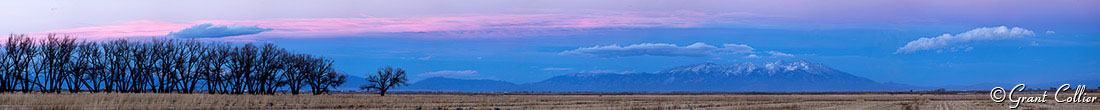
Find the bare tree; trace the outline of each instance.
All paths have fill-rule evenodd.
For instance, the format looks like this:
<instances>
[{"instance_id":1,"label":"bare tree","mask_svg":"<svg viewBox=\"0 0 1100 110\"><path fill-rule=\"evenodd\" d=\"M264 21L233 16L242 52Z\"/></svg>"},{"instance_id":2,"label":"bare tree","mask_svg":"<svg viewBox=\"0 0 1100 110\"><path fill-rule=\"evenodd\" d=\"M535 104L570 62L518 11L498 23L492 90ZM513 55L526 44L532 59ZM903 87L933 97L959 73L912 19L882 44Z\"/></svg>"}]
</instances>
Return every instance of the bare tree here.
<instances>
[{"instance_id":1,"label":"bare tree","mask_svg":"<svg viewBox=\"0 0 1100 110\"><path fill-rule=\"evenodd\" d=\"M306 80L310 86L312 94L321 94L329 92L329 87L335 87L340 85L346 81L346 76L339 73L332 68L332 61L328 59L323 58L319 58L312 61L309 66L306 66Z\"/></svg>"},{"instance_id":2,"label":"bare tree","mask_svg":"<svg viewBox=\"0 0 1100 110\"><path fill-rule=\"evenodd\" d=\"M79 88L78 86L67 84L68 78L72 76L71 60L73 53L72 53L76 48L75 39L68 36L58 37L54 34L50 34L40 44L38 48L42 50L40 53L43 57L39 58L40 65L35 69L38 75L46 76L40 79L46 84L40 86L40 88L44 88L44 92L60 93L62 89L62 85L66 85L72 88Z\"/></svg>"},{"instance_id":3,"label":"bare tree","mask_svg":"<svg viewBox=\"0 0 1100 110\"><path fill-rule=\"evenodd\" d=\"M85 42L87 41L79 43L75 58L72 64L72 75L71 80L73 80L69 85L75 85L75 87L70 87L70 92L79 92L81 85L85 85L82 87L88 88L92 92L98 92L102 83L96 80L101 79L101 74L103 69L103 65L102 54L100 51L100 49L95 42ZM90 80L91 84L88 84Z\"/></svg>"},{"instance_id":4,"label":"bare tree","mask_svg":"<svg viewBox=\"0 0 1100 110\"><path fill-rule=\"evenodd\" d=\"M176 60L178 56L176 54L180 48L177 47L174 43L175 41L171 39L165 39L156 39L151 43L153 48L149 50L151 54L151 58L152 62L150 62L151 67L149 72L151 76L150 85L151 89L155 90L155 92L166 93L171 91L177 80L179 76L174 69L177 64Z\"/></svg>"},{"instance_id":5,"label":"bare tree","mask_svg":"<svg viewBox=\"0 0 1100 110\"><path fill-rule=\"evenodd\" d=\"M151 85L155 84L154 83L153 79L156 66L155 50L156 48L154 44L146 43L137 43L133 45L130 45L135 47L130 48L130 56L128 57L132 59L132 65L130 69L131 73L127 75L130 82L126 89L132 92L142 93L147 91Z\"/></svg>"},{"instance_id":6,"label":"bare tree","mask_svg":"<svg viewBox=\"0 0 1100 110\"><path fill-rule=\"evenodd\" d=\"M8 69L12 68L12 64L11 63L10 64L8 59L7 54L0 54L0 69L4 69L5 70L0 70L0 93L14 91L8 87L10 85L15 82L10 82L13 80L11 74L10 75L6 69ZM5 53L7 52L2 52Z\"/></svg>"},{"instance_id":7,"label":"bare tree","mask_svg":"<svg viewBox=\"0 0 1100 110\"><path fill-rule=\"evenodd\" d=\"M105 61L105 71L103 74L104 91L109 92L117 91L120 92L129 92L126 88L129 83L128 77L131 71L131 63L134 59L130 57L132 51L130 51L135 45L124 39L120 39L111 41L100 46L103 50L105 55L103 55Z\"/></svg>"},{"instance_id":8,"label":"bare tree","mask_svg":"<svg viewBox=\"0 0 1100 110\"><path fill-rule=\"evenodd\" d=\"M33 86L31 85L42 85L30 79L38 79L30 76L32 67L37 63L32 63L38 52L38 48L36 48L33 40L25 35L19 35L11 34L4 45L5 53L5 62L9 68L4 68L4 74L8 79L6 85L3 87L14 91L17 87L24 93L32 92Z\"/></svg>"},{"instance_id":9,"label":"bare tree","mask_svg":"<svg viewBox=\"0 0 1100 110\"><path fill-rule=\"evenodd\" d=\"M305 66L310 66L314 59L308 55L304 54L295 54L293 55L286 55L282 56L283 62L284 67L286 67L281 76L282 81L283 85L287 85L291 94L297 95L304 84L303 80L306 80L307 75L310 70Z\"/></svg>"},{"instance_id":10,"label":"bare tree","mask_svg":"<svg viewBox=\"0 0 1100 110\"><path fill-rule=\"evenodd\" d=\"M280 58L286 54L286 50L277 47L273 44L268 43L264 44L260 51L259 56L254 63L255 63L255 74L250 78L254 78L250 81L256 81L251 85L254 85L250 92L256 92L264 94L274 94L274 92L281 84L281 80L278 76L284 71L285 65L281 62L285 62Z\"/></svg>"},{"instance_id":11,"label":"bare tree","mask_svg":"<svg viewBox=\"0 0 1100 110\"><path fill-rule=\"evenodd\" d=\"M324 73L325 78L324 78L326 82L324 86L323 85L324 89L320 92L326 93L329 93L330 91L329 87L334 88L339 86L346 82L346 80L347 76L338 71L332 70L332 71L325 74Z\"/></svg>"},{"instance_id":12,"label":"bare tree","mask_svg":"<svg viewBox=\"0 0 1100 110\"><path fill-rule=\"evenodd\" d=\"M244 45L243 47L234 48L232 52L230 52L230 63L229 67L230 71L229 80L230 85L231 93L236 94L241 94L251 86L252 80L250 80L253 72L255 72L255 64L257 52L257 47L253 44L249 43Z\"/></svg>"},{"instance_id":13,"label":"bare tree","mask_svg":"<svg viewBox=\"0 0 1100 110\"><path fill-rule=\"evenodd\" d=\"M71 92L80 92L86 89L92 92L119 92L128 93L155 92L166 93L170 92L191 93L198 88L205 87L208 93L251 94L275 94L281 87L288 86L294 95L307 84L314 94L322 94L346 82L346 76L332 68L332 60L309 55L292 53L273 44L265 44L261 47L253 44L246 44L242 46L234 46L229 43L204 43L194 40L160 39L131 41L126 39L109 40L101 43L85 41L77 42L75 38L67 36L60 37L51 34L43 39L35 39L22 35L11 34L0 52L0 92L13 92L19 90L25 93L37 90L42 92L59 93L64 90Z\"/></svg>"},{"instance_id":14,"label":"bare tree","mask_svg":"<svg viewBox=\"0 0 1100 110\"><path fill-rule=\"evenodd\" d=\"M179 90L185 93L192 93L196 89L197 83L200 79L201 75L200 76L201 61L204 56L209 55L208 53L202 53L208 48L203 48L201 43L193 39L189 39L179 44L183 48L183 51L177 53L177 58L176 63L179 64L174 67L180 75L181 77L179 81Z\"/></svg>"},{"instance_id":15,"label":"bare tree","mask_svg":"<svg viewBox=\"0 0 1100 110\"><path fill-rule=\"evenodd\" d=\"M407 80L405 71L399 68L395 68L387 66L378 70L376 75L369 75L366 79L370 85L365 85L360 87L360 89L367 90L372 90L380 92L380 96L384 96L387 91L391 89L399 86L403 86L407 85Z\"/></svg>"},{"instance_id":16,"label":"bare tree","mask_svg":"<svg viewBox=\"0 0 1100 110\"><path fill-rule=\"evenodd\" d=\"M232 50L228 44L224 43L211 43L203 53L208 54L203 56L202 60L200 62L201 66L199 72L206 84L207 92L211 94L218 93L225 87L224 84L226 84L225 79L226 71L225 67L227 66L229 54Z\"/></svg>"}]
</instances>

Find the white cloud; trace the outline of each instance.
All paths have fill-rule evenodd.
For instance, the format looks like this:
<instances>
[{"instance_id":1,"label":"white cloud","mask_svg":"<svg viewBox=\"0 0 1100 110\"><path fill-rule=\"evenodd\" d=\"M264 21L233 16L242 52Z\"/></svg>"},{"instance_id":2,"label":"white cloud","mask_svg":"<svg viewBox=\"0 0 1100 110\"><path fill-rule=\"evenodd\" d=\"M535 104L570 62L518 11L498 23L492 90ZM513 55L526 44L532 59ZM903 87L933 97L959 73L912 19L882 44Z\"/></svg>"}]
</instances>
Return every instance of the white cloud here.
<instances>
[{"instance_id":1,"label":"white cloud","mask_svg":"<svg viewBox=\"0 0 1100 110\"><path fill-rule=\"evenodd\" d=\"M723 44L723 51L726 51L734 53L753 53L754 48L744 44Z\"/></svg>"},{"instance_id":2,"label":"white cloud","mask_svg":"<svg viewBox=\"0 0 1100 110\"><path fill-rule=\"evenodd\" d=\"M748 56L742 57L745 58L761 58L761 57L755 54L749 54Z\"/></svg>"},{"instance_id":3,"label":"white cloud","mask_svg":"<svg viewBox=\"0 0 1100 110\"><path fill-rule=\"evenodd\" d=\"M971 42L986 41L1010 39L1022 38L1035 36L1035 33L1024 28L1016 27L1009 28L1004 26L998 27L984 27L975 29L962 33L954 35L948 34L943 34L943 35L931 38L919 38L918 40L910 41L904 46L895 51L894 54L903 53L910 53L918 51L927 50L939 49L956 45L963 45Z\"/></svg>"},{"instance_id":4,"label":"white cloud","mask_svg":"<svg viewBox=\"0 0 1100 110\"><path fill-rule=\"evenodd\" d=\"M659 43L643 43L639 44L636 44L625 46L614 45L586 47L561 52L559 55L573 55L593 57L613 58L617 57L640 56L674 56L697 57L711 56L722 53L751 53L754 49L748 45L740 44L723 44L723 47L721 48L703 43L695 43L691 45L683 46L679 46L675 44Z\"/></svg>"},{"instance_id":5,"label":"white cloud","mask_svg":"<svg viewBox=\"0 0 1100 110\"><path fill-rule=\"evenodd\" d=\"M1030 43L1029 46L1040 46L1040 44L1034 41Z\"/></svg>"},{"instance_id":6,"label":"white cloud","mask_svg":"<svg viewBox=\"0 0 1100 110\"><path fill-rule=\"evenodd\" d=\"M548 68L543 68L540 70L547 71L560 71L569 70L573 70L573 68L561 68L547 67Z\"/></svg>"},{"instance_id":7,"label":"white cloud","mask_svg":"<svg viewBox=\"0 0 1100 110\"><path fill-rule=\"evenodd\" d=\"M443 76L446 77L464 77L475 76L479 74L478 71L472 70L441 70L443 71L427 72L419 74L418 75L418 76L429 77Z\"/></svg>"},{"instance_id":8,"label":"white cloud","mask_svg":"<svg viewBox=\"0 0 1100 110\"><path fill-rule=\"evenodd\" d=\"M200 24L174 32L169 32L168 36L179 38L217 38L235 36L244 35L257 34L262 32L274 30L270 28L261 28L257 26L218 26L208 23L204 24Z\"/></svg>"},{"instance_id":9,"label":"white cloud","mask_svg":"<svg viewBox=\"0 0 1100 110\"><path fill-rule=\"evenodd\" d=\"M1053 31L1049 31L1049 30L1044 33L1048 34L1057 34Z\"/></svg>"},{"instance_id":10,"label":"white cloud","mask_svg":"<svg viewBox=\"0 0 1100 110\"><path fill-rule=\"evenodd\" d=\"M766 53L773 55L771 56L780 57L794 57L794 55L780 52L776 51L767 51Z\"/></svg>"},{"instance_id":11,"label":"white cloud","mask_svg":"<svg viewBox=\"0 0 1100 110\"><path fill-rule=\"evenodd\" d=\"M974 49L972 46L966 45L962 45L964 46L959 46L951 47L947 49L943 50L936 50L937 53L950 52L960 52L960 51L964 52L968 52Z\"/></svg>"}]
</instances>

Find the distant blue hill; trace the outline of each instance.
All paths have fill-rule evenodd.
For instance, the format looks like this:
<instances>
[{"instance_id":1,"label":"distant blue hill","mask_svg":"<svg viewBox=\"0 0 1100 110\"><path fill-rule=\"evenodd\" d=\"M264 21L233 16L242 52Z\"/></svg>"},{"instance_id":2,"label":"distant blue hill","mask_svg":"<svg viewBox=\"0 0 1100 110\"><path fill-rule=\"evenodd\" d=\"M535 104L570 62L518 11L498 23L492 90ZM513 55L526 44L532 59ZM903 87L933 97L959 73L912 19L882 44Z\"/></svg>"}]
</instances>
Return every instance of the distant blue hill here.
<instances>
[{"instance_id":1,"label":"distant blue hill","mask_svg":"<svg viewBox=\"0 0 1100 110\"><path fill-rule=\"evenodd\" d=\"M462 79L458 79L439 77L433 77L416 82L407 87L402 87L398 90L405 91L434 91L457 92L493 92L516 91L519 89L519 85L513 83L501 81L491 80L480 80Z\"/></svg>"},{"instance_id":2,"label":"distant blue hill","mask_svg":"<svg viewBox=\"0 0 1100 110\"><path fill-rule=\"evenodd\" d=\"M724 65L709 63L682 66L652 73L575 73L553 77L549 79L538 82L523 84L516 84L502 81L458 79L437 77L425 79L397 89L397 91L427 91L450 92L803 92L826 91L907 91L915 88L922 89L928 88L890 83L881 83L833 69L821 64L802 61L777 61L762 64L746 63ZM352 83L348 82L352 85L363 85Z\"/></svg>"},{"instance_id":3,"label":"distant blue hill","mask_svg":"<svg viewBox=\"0 0 1100 110\"><path fill-rule=\"evenodd\" d=\"M405 86L394 89L396 91L427 91L450 92L493 92L512 91L518 88L518 85L513 83L503 81L491 80L458 79L439 77L434 77L425 79L409 84L411 86ZM368 84L363 77L353 76L349 75L346 82L335 89L341 91L360 91L359 87ZM307 88L302 90L309 90Z\"/></svg>"}]
</instances>

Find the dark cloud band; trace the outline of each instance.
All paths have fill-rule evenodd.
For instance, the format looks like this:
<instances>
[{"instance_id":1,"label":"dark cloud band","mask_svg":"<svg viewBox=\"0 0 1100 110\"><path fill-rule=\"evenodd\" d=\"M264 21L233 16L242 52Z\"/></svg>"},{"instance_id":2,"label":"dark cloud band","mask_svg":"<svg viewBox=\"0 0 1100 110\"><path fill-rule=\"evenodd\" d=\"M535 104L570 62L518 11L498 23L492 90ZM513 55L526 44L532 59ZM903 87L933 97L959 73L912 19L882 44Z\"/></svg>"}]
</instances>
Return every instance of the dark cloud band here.
<instances>
[{"instance_id":1,"label":"dark cloud band","mask_svg":"<svg viewBox=\"0 0 1100 110\"><path fill-rule=\"evenodd\" d=\"M262 32L274 30L270 28L261 28L257 26L221 26L215 25L208 23L196 25L176 32L171 32L167 35L177 38L217 38L234 36L245 35L257 34Z\"/></svg>"}]
</instances>

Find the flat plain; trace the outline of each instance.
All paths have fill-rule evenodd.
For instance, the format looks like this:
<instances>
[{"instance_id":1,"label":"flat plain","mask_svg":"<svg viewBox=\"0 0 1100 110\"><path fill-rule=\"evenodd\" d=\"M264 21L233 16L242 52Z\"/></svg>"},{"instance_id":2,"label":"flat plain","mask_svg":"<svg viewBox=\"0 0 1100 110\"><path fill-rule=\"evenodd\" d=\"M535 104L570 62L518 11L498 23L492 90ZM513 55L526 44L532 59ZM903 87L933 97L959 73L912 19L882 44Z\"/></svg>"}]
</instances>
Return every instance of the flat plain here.
<instances>
[{"instance_id":1,"label":"flat plain","mask_svg":"<svg viewBox=\"0 0 1100 110\"><path fill-rule=\"evenodd\" d=\"M755 94L733 93L664 93L658 94L636 93L466 93L394 93L383 96L367 93L341 93L322 95L291 95L287 94L269 95L184 94L163 93L0 93L0 109L423 109L427 110L444 109L454 110L507 109L588 109L596 110L617 109L716 109L720 110L737 109L763 110L786 109L931 109L965 110L970 109L1007 109L1009 103L994 103L987 94L914 94L854 93L834 94L826 93L804 94ZM1021 104L1020 109L1093 109L1100 108L1100 103L1027 103Z\"/></svg>"}]
</instances>

